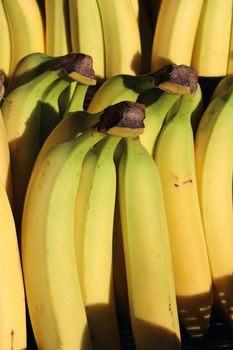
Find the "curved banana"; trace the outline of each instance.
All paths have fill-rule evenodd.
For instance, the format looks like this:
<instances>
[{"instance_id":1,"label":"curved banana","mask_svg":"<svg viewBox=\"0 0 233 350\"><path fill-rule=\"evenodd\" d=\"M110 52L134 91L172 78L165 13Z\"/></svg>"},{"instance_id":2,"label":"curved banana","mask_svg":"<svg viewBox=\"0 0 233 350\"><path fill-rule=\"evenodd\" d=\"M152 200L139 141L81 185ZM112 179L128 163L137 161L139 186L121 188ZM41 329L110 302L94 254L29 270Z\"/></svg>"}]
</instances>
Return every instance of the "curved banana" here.
<instances>
[{"instance_id":1,"label":"curved banana","mask_svg":"<svg viewBox=\"0 0 233 350\"><path fill-rule=\"evenodd\" d=\"M81 286L88 322L92 336L93 345L95 349L121 349L114 297L112 273L112 258L113 226L116 186L116 170L113 157L115 149L121 137L108 136L94 145L84 158L76 200L75 219L76 254Z\"/></svg>"},{"instance_id":2,"label":"curved banana","mask_svg":"<svg viewBox=\"0 0 233 350\"><path fill-rule=\"evenodd\" d=\"M20 59L29 54L33 52L44 52L44 30L42 21L42 17L36 0L16 0L12 1L6 0L2 0L6 13L9 27L11 44L11 53L10 74L12 74L14 70L16 65Z\"/></svg>"},{"instance_id":3,"label":"curved banana","mask_svg":"<svg viewBox=\"0 0 233 350\"><path fill-rule=\"evenodd\" d=\"M104 45L103 32L101 20L98 6L96 0L69 0L70 26L72 49L73 52L82 52L88 54L93 58L94 66L95 73L98 79L103 80L105 77L105 68Z\"/></svg>"},{"instance_id":4,"label":"curved banana","mask_svg":"<svg viewBox=\"0 0 233 350\"><path fill-rule=\"evenodd\" d=\"M11 47L9 29L5 11L3 5L3 1L1 0L0 3L0 45L2 54L1 57L0 69L4 72L5 77L9 77L10 70L11 52Z\"/></svg>"},{"instance_id":5,"label":"curved banana","mask_svg":"<svg viewBox=\"0 0 233 350\"><path fill-rule=\"evenodd\" d=\"M70 49L69 34L68 3L64 0L45 0L44 4L45 4L45 22L46 27L45 34L45 51L48 55L57 56L64 55L71 51ZM78 49L78 51L74 50L74 52L80 52Z\"/></svg>"},{"instance_id":6,"label":"curved banana","mask_svg":"<svg viewBox=\"0 0 233 350\"><path fill-rule=\"evenodd\" d=\"M13 191L11 166L10 155L9 146L7 138L5 126L1 110L0 108L0 176L1 182L5 189L7 193L11 205L13 205Z\"/></svg>"},{"instance_id":7,"label":"curved banana","mask_svg":"<svg viewBox=\"0 0 233 350\"><path fill-rule=\"evenodd\" d=\"M199 198L210 264L214 289L214 300L219 313L232 327L233 321L233 248L233 226L232 203L232 184L233 162L232 156L233 142L233 120L232 116L233 104L233 85L226 93L216 98L210 103L202 116L196 135L195 142L195 151L197 182Z\"/></svg>"},{"instance_id":8,"label":"curved banana","mask_svg":"<svg viewBox=\"0 0 233 350\"><path fill-rule=\"evenodd\" d=\"M162 0L155 28L152 50L151 63L151 69L153 70L161 68L165 64L173 63L190 65L191 61L194 42L197 28L203 4L203 0L191 1L193 0Z\"/></svg>"},{"instance_id":9,"label":"curved banana","mask_svg":"<svg viewBox=\"0 0 233 350\"><path fill-rule=\"evenodd\" d=\"M9 201L4 187L0 181L0 223L1 227L0 244L0 276L1 280L0 295L0 307L1 311L0 316L0 349L26 349L26 313L24 287L19 251L14 220Z\"/></svg>"},{"instance_id":10,"label":"curved banana","mask_svg":"<svg viewBox=\"0 0 233 350\"><path fill-rule=\"evenodd\" d=\"M170 64L172 65L167 65L160 69L151 73L136 76L125 74L116 75L106 80L96 92L91 100L87 109L89 113L97 113L104 109L108 106L122 101L127 100L134 102L138 98L139 94L147 90L157 87L170 93L183 95L195 91L197 86L197 76L195 71L190 66L180 65L178 66Z\"/></svg>"},{"instance_id":11,"label":"curved banana","mask_svg":"<svg viewBox=\"0 0 233 350\"><path fill-rule=\"evenodd\" d=\"M232 0L225 0L224 2L220 0L205 0L203 5L194 43L191 65L197 70L199 76L225 76L227 72L227 66L229 51L232 14ZM187 28L183 31L185 32Z\"/></svg>"},{"instance_id":12,"label":"curved banana","mask_svg":"<svg viewBox=\"0 0 233 350\"><path fill-rule=\"evenodd\" d=\"M131 322L136 349L181 349L179 328L171 256L163 198L161 183L155 163L146 150L140 143L138 138L126 138L118 170L120 209L122 222L123 240L125 258Z\"/></svg>"},{"instance_id":13,"label":"curved banana","mask_svg":"<svg viewBox=\"0 0 233 350\"><path fill-rule=\"evenodd\" d=\"M167 120L159 136L155 152L155 159L161 179L165 204L172 255L178 310L180 319L189 335L194 339L200 339L206 336L209 325L210 316L212 307L212 284L206 244L197 191L195 167L194 142L193 132L191 120L197 111L202 99L200 86L195 94L181 97L180 104L176 113Z\"/></svg>"},{"instance_id":14,"label":"curved banana","mask_svg":"<svg viewBox=\"0 0 233 350\"><path fill-rule=\"evenodd\" d=\"M20 59L15 68L9 79L6 90L6 96L12 91L19 86L31 80L46 70L50 67L52 62L55 62L58 58L52 56L48 56L47 54L39 52L35 52L27 55Z\"/></svg>"},{"instance_id":15,"label":"curved banana","mask_svg":"<svg viewBox=\"0 0 233 350\"><path fill-rule=\"evenodd\" d=\"M46 155L42 163L32 173L25 201L22 226L22 259L26 291L30 317L38 348L42 348L54 350L65 349L92 349L91 339L88 327L81 291L76 261L74 234L74 219L75 201L83 159L88 150L97 142L106 135L91 130L84 135L69 142L59 145ZM69 296L67 299L67 291Z\"/></svg>"},{"instance_id":16,"label":"curved banana","mask_svg":"<svg viewBox=\"0 0 233 350\"><path fill-rule=\"evenodd\" d=\"M135 75L141 73L141 49L139 28L137 22L130 0L96 0L99 8L103 30L105 57L105 78L107 79L115 75L122 74L130 74Z\"/></svg>"}]
</instances>

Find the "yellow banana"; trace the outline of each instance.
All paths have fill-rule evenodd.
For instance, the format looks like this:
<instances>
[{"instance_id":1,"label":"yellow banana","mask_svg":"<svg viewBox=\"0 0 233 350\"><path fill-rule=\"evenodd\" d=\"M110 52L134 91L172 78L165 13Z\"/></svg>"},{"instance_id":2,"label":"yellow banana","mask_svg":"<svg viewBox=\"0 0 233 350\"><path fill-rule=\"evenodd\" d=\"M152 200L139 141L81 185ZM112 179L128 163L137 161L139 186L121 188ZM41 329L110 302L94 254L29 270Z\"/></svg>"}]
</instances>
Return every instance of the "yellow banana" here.
<instances>
[{"instance_id":1,"label":"yellow banana","mask_svg":"<svg viewBox=\"0 0 233 350\"><path fill-rule=\"evenodd\" d=\"M199 107L202 98L200 86L195 93L186 96L182 96L180 102L177 112L167 120L163 127L159 136L155 152L155 161L157 165L161 179L163 190L169 234L171 245L177 301L180 319L189 335L194 339L200 339L206 336L209 325L210 316L212 308L212 284L206 244L198 197L195 168L194 139L192 125L192 118L197 118L196 113L200 114Z\"/></svg>"},{"instance_id":2,"label":"yellow banana","mask_svg":"<svg viewBox=\"0 0 233 350\"><path fill-rule=\"evenodd\" d=\"M11 45L11 52L10 75L14 71L15 67L19 60L28 54L35 52L44 52L44 30L42 21L42 17L36 0L2 0L6 13L9 26Z\"/></svg>"},{"instance_id":3,"label":"yellow banana","mask_svg":"<svg viewBox=\"0 0 233 350\"><path fill-rule=\"evenodd\" d=\"M53 56L57 56L64 55L70 52L69 24L68 13L69 10L67 1L63 0L45 0L45 18L46 22L45 41L45 50L47 54ZM78 50L74 52L79 52Z\"/></svg>"},{"instance_id":4,"label":"yellow banana","mask_svg":"<svg viewBox=\"0 0 233 350\"><path fill-rule=\"evenodd\" d=\"M125 142L125 146L120 161L118 170L120 209L122 224L125 260L131 322L136 349L181 349L179 328L171 256L163 198L161 183L156 165L150 155L140 143L138 138L127 138Z\"/></svg>"},{"instance_id":5,"label":"yellow banana","mask_svg":"<svg viewBox=\"0 0 233 350\"><path fill-rule=\"evenodd\" d=\"M8 198L4 187L0 180L0 223L1 227L0 244L0 276L1 280L0 295L0 307L1 311L0 316L0 349L26 349L26 317L25 298L23 280L19 251L16 232L13 216Z\"/></svg>"},{"instance_id":6,"label":"yellow banana","mask_svg":"<svg viewBox=\"0 0 233 350\"><path fill-rule=\"evenodd\" d=\"M191 64L197 71L199 76L224 76L227 72L227 66L229 51L232 14L232 0L205 0L202 9L200 19L197 30L194 44ZM184 31L184 33L187 29L187 26Z\"/></svg>"},{"instance_id":7,"label":"yellow banana","mask_svg":"<svg viewBox=\"0 0 233 350\"><path fill-rule=\"evenodd\" d=\"M155 28L152 51L151 62L151 69L154 70L161 68L165 64L173 63L190 65L192 56L193 46L199 19L203 3L203 0L198 0L194 1L190 0L163 0L160 5L158 17Z\"/></svg>"},{"instance_id":8,"label":"yellow banana","mask_svg":"<svg viewBox=\"0 0 233 350\"><path fill-rule=\"evenodd\" d=\"M95 349L121 349L113 289L112 268L112 253L113 225L116 185L116 171L113 158L115 149L121 137L108 136L96 144L87 154L84 158L76 200L75 221L76 253L81 286L89 325L92 336L93 345Z\"/></svg>"},{"instance_id":9,"label":"yellow banana","mask_svg":"<svg viewBox=\"0 0 233 350\"><path fill-rule=\"evenodd\" d=\"M105 68L104 47L104 43L103 36L102 27L99 10L96 0L69 0L70 24L70 28L72 48L72 52L80 52L88 54L93 58L95 74L96 74L97 78L101 80L105 78Z\"/></svg>"},{"instance_id":10,"label":"yellow banana","mask_svg":"<svg viewBox=\"0 0 233 350\"><path fill-rule=\"evenodd\" d=\"M5 77L9 77L10 70L11 52L11 48L10 37L7 19L5 11L3 5L3 1L1 0L0 3L0 45L2 54L1 57L0 69L4 72Z\"/></svg>"},{"instance_id":11,"label":"yellow banana","mask_svg":"<svg viewBox=\"0 0 233 350\"><path fill-rule=\"evenodd\" d=\"M233 85L227 92L217 97L210 103L202 116L196 135L195 142L195 152L197 181L199 198L211 270L214 289L214 300L218 310L222 317L232 326L233 322L233 252L233 226L232 203L232 183L233 161L232 157L233 141L233 120L232 116L233 104Z\"/></svg>"},{"instance_id":12,"label":"yellow banana","mask_svg":"<svg viewBox=\"0 0 233 350\"><path fill-rule=\"evenodd\" d=\"M105 57L105 76L107 79L115 75L122 74L130 74L134 75L141 73L141 53L140 34L136 18L131 5L130 0L111 0L107 1L103 0L96 0L99 7L103 30Z\"/></svg>"},{"instance_id":13,"label":"yellow banana","mask_svg":"<svg viewBox=\"0 0 233 350\"><path fill-rule=\"evenodd\" d=\"M227 71L227 75L232 75L233 73L233 17L232 15L231 28L231 33L230 40L229 53L228 58ZM233 10L233 2L232 4L232 12Z\"/></svg>"}]
</instances>

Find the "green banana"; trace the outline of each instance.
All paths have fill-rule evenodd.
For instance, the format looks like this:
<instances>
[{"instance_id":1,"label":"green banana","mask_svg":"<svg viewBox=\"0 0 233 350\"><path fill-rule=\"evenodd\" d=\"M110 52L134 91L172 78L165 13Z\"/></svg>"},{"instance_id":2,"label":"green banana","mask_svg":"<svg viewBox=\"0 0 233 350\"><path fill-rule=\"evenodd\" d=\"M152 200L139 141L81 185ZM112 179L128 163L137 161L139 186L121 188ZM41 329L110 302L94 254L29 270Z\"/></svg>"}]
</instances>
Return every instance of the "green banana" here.
<instances>
[{"instance_id":1,"label":"green banana","mask_svg":"<svg viewBox=\"0 0 233 350\"><path fill-rule=\"evenodd\" d=\"M138 97L137 102L144 104L146 107L146 116L144 122L145 127L143 133L139 137L142 144L153 157L154 155L157 138L159 133L166 118L169 112L174 114L178 107L180 100L181 96L177 94L171 94L156 88L144 92Z\"/></svg>"},{"instance_id":2,"label":"green banana","mask_svg":"<svg viewBox=\"0 0 233 350\"><path fill-rule=\"evenodd\" d=\"M167 226L161 183L156 165L152 158L137 138L126 138L124 148L120 161L118 171L120 210L122 224L123 240L126 268L131 323L136 349L181 349L179 325L177 311L173 272Z\"/></svg>"},{"instance_id":3,"label":"green banana","mask_svg":"<svg viewBox=\"0 0 233 350\"><path fill-rule=\"evenodd\" d=\"M83 83L90 84L94 80L91 65L90 68L91 78L87 76L87 71L83 72L82 64L86 65L93 62L87 58L87 63L85 55L74 54L70 54L61 58L61 59L51 66L51 68L34 79L12 91L5 100L2 107L2 112L5 124L7 136L11 154L13 175L14 201L14 209L17 226L19 230L20 224L24 197L29 177L35 160L40 148L40 133L41 111L41 101L46 90L52 83L59 79L68 80L69 84L73 79L78 79ZM80 69L79 73L75 72L74 69Z\"/></svg>"},{"instance_id":4,"label":"green banana","mask_svg":"<svg viewBox=\"0 0 233 350\"><path fill-rule=\"evenodd\" d=\"M6 90L6 97L12 91L21 85L31 80L51 67L51 63L55 62L60 58L53 57L41 52L34 52L23 57L17 64L12 74L9 78L9 82L8 82Z\"/></svg>"},{"instance_id":5,"label":"green banana","mask_svg":"<svg viewBox=\"0 0 233 350\"><path fill-rule=\"evenodd\" d=\"M228 75L221 79L214 90L211 96L211 100L212 100L217 97L226 92L233 84L233 75Z\"/></svg>"},{"instance_id":6,"label":"green banana","mask_svg":"<svg viewBox=\"0 0 233 350\"><path fill-rule=\"evenodd\" d=\"M94 95L87 109L89 113L96 113L104 109L109 105L117 103L121 101L128 100L133 102L136 101L141 92L157 87L168 92L178 94L188 94L191 92L195 91L197 84L197 76L195 71L191 67L182 65L178 66L170 64L157 71L150 73L136 76L123 74L114 76L103 83Z\"/></svg>"},{"instance_id":7,"label":"green banana","mask_svg":"<svg viewBox=\"0 0 233 350\"><path fill-rule=\"evenodd\" d=\"M173 262L175 284L178 308L180 319L189 335L194 339L200 339L205 337L209 326L210 316L212 308L212 285L211 276L200 208L196 180L194 146L194 138L191 119L196 117L196 113L200 114L199 106L201 102L202 96L200 86L195 93L186 96L182 96L180 102L177 112L167 120L163 127L159 136L155 152L155 159L161 179L163 190Z\"/></svg>"},{"instance_id":8,"label":"green banana","mask_svg":"<svg viewBox=\"0 0 233 350\"><path fill-rule=\"evenodd\" d=\"M222 318L232 327L233 321L233 258L233 227L232 204L232 183L233 161L232 155L233 143L233 120L232 116L233 104L233 85L226 92L213 99L203 114L201 118L195 139L195 149L196 171L198 192L208 252L214 289L214 301L218 311Z\"/></svg>"}]
</instances>

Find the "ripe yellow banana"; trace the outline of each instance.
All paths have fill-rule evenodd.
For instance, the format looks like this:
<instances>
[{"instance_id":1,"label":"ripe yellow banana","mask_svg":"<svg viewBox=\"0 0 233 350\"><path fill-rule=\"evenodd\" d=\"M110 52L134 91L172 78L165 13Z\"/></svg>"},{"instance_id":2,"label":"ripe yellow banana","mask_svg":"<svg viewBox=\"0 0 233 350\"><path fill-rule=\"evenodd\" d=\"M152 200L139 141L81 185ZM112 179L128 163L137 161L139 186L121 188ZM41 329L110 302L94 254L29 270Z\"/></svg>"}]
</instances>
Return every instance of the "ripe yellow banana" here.
<instances>
[{"instance_id":1,"label":"ripe yellow banana","mask_svg":"<svg viewBox=\"0 0 233 350\"><path fill-rule=\"evenodd\" d=\"M12 1L6 0L2 0L7 17L9 27L11 44L11 52L10 75L14 70L16 65L22 57L33 52L44 52L44 31L41 14L36 0L16 0Z\"/></svg>"},{"instance_id":2,"label":"ripe yellow banana","mask_svg":"<svg viewBox=\"0 0 233 350\"><path fill-rule=\"evenodd\" d=\"M200 86L195 93L186 96L182 96L180 102L177 112L169 118L163 127L159 136L155 152L155 161L157 165L161 179L165 204L172 255L177 301L178 308L180 319L189 335L194 339L201 339L207 334L212 306L212 284L206 244L198 197L195 168L194 139L191 120L197 112L202 99Z\"/></svg>"},{"instance_id":3,"label":"ripe yellow banana","mask_svg":"<svg viewBox=\"0 0 233 350\"><path fill-rule=\"evenodd\" d=\"M151 69L154 70L161 68L165 64L173 63L190 65L191 63L192 53L197 27L203 3L203 0L198 0L194 1L190 0L163 0L160 5L158 18L156 23L153 42L151 61Z\"/></svg>"},{"instance_id":4,"label":"ripe yellow banana","mask_svg":"<svg viewBox=\"0 0 233 350\"><path fill-rule=\"evenodd\" d=\"M99 7L103 30L105 57L105 76L107 79L115 75L122 74L131 74L133 75L141 73L141 49L139 28L137 22L130 0L96 0Z\"/></svg>"},{"instance_id":5,"label":"ripe yellow banana","mask_svg":"<svg viewBox=\"0 0 233 350\"><path fill-rule=\"evenodd\" d=\"M1 0L0 3L0 45L2 54L1 57L0 69L4 72L5 77L9 76L10 69L11 53L11 47L9 29L5 11L3 5L3 1Z\"/></svg>"},{"instance_id":6,"label":"ripe yellow banana","mask_svg":"<svg viewBox=\"0 0 233 350\"><path fill-rule=\"evenodd\" d=\"M101 80L105 78L105 68L104 47L103 32L99 10L96 0L69 0L70 25L70 29L72 49L73 52L81 52L89 55L93 58L95 74L96 74L97 78Z\"/></svg>"},{"instance_id":7,"label":"ripe yellow banana","mask_svg":"<svg viewBox=\"0 0 233 350\"><path fill-rule=\"evenodd\" d=\"M26 349L26 320L25 297L22 272L15 225L9 201L4 187L0 181L0 223L1 227L0 244L0 276L1 280L0 295L0 307L1 311L0 316L0 349Z\"/></svg>"},{"instance_id":8,"label":"ripe yellow banana","mask_svg":"<svg viewBox=\"0 0 233 350\"><path fill-rule=\"evenodd\" d=\"M167 65L160 69L151 73L136 76L125 74L116 75L106 80L97 91L92 98L88 107L88 112L93 113L98 113L110 105L126 100L135 102L141 92L157 87L168 92L183 95L195 91L197 84L197 76L195 71L191 67L182 65L178 66L174 65Z\"/></svg>"},{"instance_id":9,"label":"ripe yellow banana","mask_svg":"<svg viewBox=\"0 0 233 350\"><path fill-rule=\"evenodd\" d=\"M94 348L97 349L121 349L113 289L112 262L113 226L116 186L116 170L113 157L115 149L121 137L109 136L94 145L84 158L76 200L75 219L76 254L82 292Z\"/></svg>"},{"instance_id":10,"label":"ripe yellow banana","mask_svg":"<svg viewBox=\"0 0 233 350\"><path fill-rule=\"evenodd\" d=\"M194 44L191 64L197 71L199 76L224 76L227 72L227 66L229 51L232 14L232 0L208 0L204 1L198 26ZM187 26L184 31L185 33Z\"/></svg>"},{"instance_id":11,"label":"ripe yellow banana","mask_svg":"<svg viewBox=\"0 0 233 350\"><path fill-rule=\"evenodd\" d=\"M196 135L195 145L196 168L198 191L200 204L212 275L214 290L214 300L218 310L222 317L232 326L233 322L233 226L232 203L232 183L233 161L232 157L233 141L233 120L232 116L233 104L233 84L230 89L224 94L217 97L210 103L202 116Z\"/></svg>"},{"instance_id":12,"label":"ripe yellow banana","mask_svg":"<svg viewBox=\"0 0 233 350\"><path fill-rule=\"evenodd\" d=\"M122 223L124 252L125 256L131 323L136 349L181 349L179 328L171 256L163 198L162 189L158 171L155 163L146 150L140 143L139 138L127 138L125 142L125 147L123 151L118 170L120 208Z\"/></svg>"},{"instance_id":13,"label":"ripe yellow banana","mask_svg":"<svg viewBox=\"0 0 233 350\"><path fill-rule=\"evenodd\" d=\"M75 201L83 159L88 150L98 141L103 138L104 134L91 130L86 134L69 142L57 146L45 156L39 167L34 168L27 192L23 216L22 231L22 258L26 292L31 322L38 348L55 350L64 349L92 349L91 339L88 327L80 285L76 261L74 233L74 219Z\"/></svg>"},{"instance_id":14,"label":"ripe yellow banana","mask_svg":"<svg viewBox=\"0 0 233 350\"><path fill-rule=\"evenodd\" d=\"M232 15L231 28L231 33L230 42L228 58L227 71L227 75L232 75L233 73L233 17ZM233 2L232 4L232 12L233 10Z\"/></svg>"},{"instance_id":15,"label":"ripe yellow banana","mask_svg":"<svg viewBox=\"0 0 233 350\"><path fill-rule=\"evenodd\" d=\"M49 55L53 56L57 56L64 55L70 52L69 24L68 13L69 10L67 1L63 0L45 0L44 4L45 4L45 22L46 27L45 34L45 52ZM80 52L79 50L74 52Z\"/></svg>"}]
</instances>

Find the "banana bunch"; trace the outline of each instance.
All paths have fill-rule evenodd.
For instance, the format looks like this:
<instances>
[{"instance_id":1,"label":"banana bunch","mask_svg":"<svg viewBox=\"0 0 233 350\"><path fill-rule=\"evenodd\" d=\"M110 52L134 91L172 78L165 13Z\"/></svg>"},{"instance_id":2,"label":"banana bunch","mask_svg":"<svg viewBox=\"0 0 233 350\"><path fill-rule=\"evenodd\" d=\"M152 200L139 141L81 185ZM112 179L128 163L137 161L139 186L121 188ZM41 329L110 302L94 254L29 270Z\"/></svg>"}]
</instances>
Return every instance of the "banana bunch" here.
<instances>
[{"instance_id":1,"label":"banana bunch","mask_svg":"<svg viewBox=\"0 0 233 350\"><path fill-rule=\"evenodd\" d=\"M160 6L154 32L151 60L151 70L157 69L166 64L171 63L192 65L197 71L199 76L224 76L227 74L232 74L232 51L233 5L232 0L199 0L195 1L189 0L162 0Z\"/></svg>"},{"instance_id":2,"label":"banana bunch","mask_svg":"<svg viewBox=\"0 0 233 350\"><path fill-rule=\"evenodd\" d=\"M170 252L161 185L155 163L140 142L138 136L143 130L144 108L142 104L130 102L122 102L107 108L100 113L96 125L71 138L67 142L57 144L34 166L27 191L23 215L21 250L25 285L30 317L38 348L51 349L122 349L114 294L112 249L115 200L118 188L119 193L124 242L124 252L126 259L131 317L137 348L144 349L144 343L150 348L180 349L180 336ZM139 201L148 196L148 190L152 201L142 216L138 215ZM131 184L136 197L131 200L131 192L126 184ZM135 170L139 163L141 170L135 178ZM115 155L118 154L119 166L116 167ZM154 210L159 210L160 215L154 216ZM141 250L141 244L145 238L144 250ZM141 218L140 222L133 222L136 217Z\"/></svg>"},{"instance_id":3,"label":"banana bunch","mask_svg":"<svg viewBox=\"0 0 233 350\"><path fill-rule=\"evenodd\" d=\"M34 54L22 59L18 64L18 68L15 72L16 76L20 76L20 72L27 71L27 76L22 84L16 87L6 95L1 108L6 131L7 139L9 145L11 158L13 183L13 206L17 228L20 232L20 226L23 204L28 181L34 162L41 147L44 141L58 122L62 119L62 110L65 110L68 97L76 87L76 85L80 85L79 89L80 95L75 97L79 99L79 106L83 104L86 92L89 86L97 84L93 68L91 57L83 54L70 54L52 59L49 55L46 60L42 54L41 59L41 64L35 64L34 68L28 69L26 67L33 67ZM32 77L30 77L30 71L32 71Z\"/></svg>"}]
</instances>

